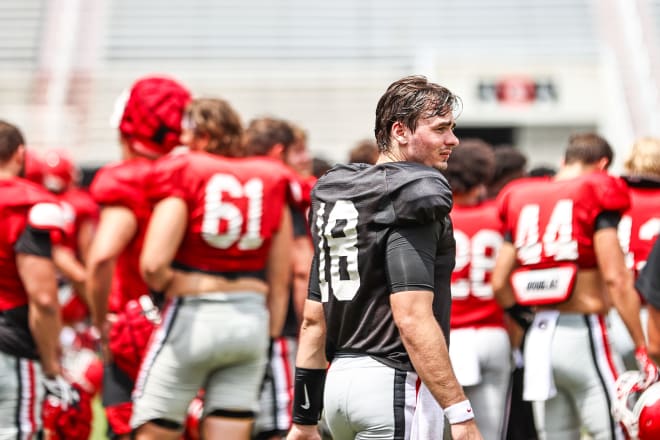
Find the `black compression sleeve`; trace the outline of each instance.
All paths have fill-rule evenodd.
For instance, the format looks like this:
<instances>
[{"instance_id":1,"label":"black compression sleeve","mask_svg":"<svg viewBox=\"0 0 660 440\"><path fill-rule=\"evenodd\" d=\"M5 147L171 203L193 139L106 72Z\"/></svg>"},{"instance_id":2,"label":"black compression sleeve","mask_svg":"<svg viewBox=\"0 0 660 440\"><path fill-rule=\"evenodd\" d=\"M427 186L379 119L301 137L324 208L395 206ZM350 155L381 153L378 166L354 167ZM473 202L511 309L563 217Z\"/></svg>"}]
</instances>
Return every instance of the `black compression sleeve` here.
<instances>
[{"instance_id":1,"label":"black compression sleeve","mask_svg":"<svg viewBox=\"0 0 660 440\"><path fill-rule=\"evenodd\" d=\"M21 253L50 258L52 255L52 244L49 230L36 229L28 224L15 244L14 249L16 253Z\"/></svg>"},{"instance_id":2,"label":"black compression sleeve","mask_svg":"<svg viewBox=\"0 0 660 440\"><path fill-rule=\"evenodd\" d=\"M292 413L292 422L301 425L316 425L320 419L323 406L323 397L326 374L326 369L312 369L296 367L295 372L294 399Z\"/></svg>"},{"instance_id":3,"label":"black compression sleeve","mask_svg":"<svg viewBox=\"0 0 660 440\"><path fill-rule=\"evenodd\" d=\"M617 228L619 222L621 218L621 213L617 211L603 211L597 216L595 224L595 231L607 228Z\"/></svg>"},{"instance_id":4,"label":"black compression sleeve","mask_svg":"<svg viewBox=\"0 0 660 440\"><path fill-rule=\"evenodd\" d=\"M386 253L386 265L389 284L391 293L414 290L434 290L434 266L440 227L437 222L411 227L394 229L388 238Z\"/></svg>"},{"instance_id":5,"label":"black compression sleeve","mask_svg":"<svg viewBox=\"0 0 660 440\"><path fill-rule=\"evenodd\" d=\"M302 236L307 236L308 234L307 222L304 213L299 209L292 207L289 208L292 218L293 229L294 235L294 239Z\"/></svg>"}]
</instances>

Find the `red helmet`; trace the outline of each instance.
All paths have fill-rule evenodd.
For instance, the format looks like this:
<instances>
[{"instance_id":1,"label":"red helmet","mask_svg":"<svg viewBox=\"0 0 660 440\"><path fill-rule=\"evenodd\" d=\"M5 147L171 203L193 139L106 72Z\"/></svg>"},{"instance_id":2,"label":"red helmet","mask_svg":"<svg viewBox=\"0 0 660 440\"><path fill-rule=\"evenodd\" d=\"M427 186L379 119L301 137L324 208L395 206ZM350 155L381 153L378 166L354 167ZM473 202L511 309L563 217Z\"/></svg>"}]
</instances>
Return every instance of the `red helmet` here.
<instances>
[{"instance_id":1,"label":"red helmet","mask_svg":"<svg viewBox=\"0 0 660 440\"><path fill-rule=\"evenodd\" d=\"M44 171L44 167L45 165L43 160L33 149L25 148L24 167L24 175L25 179L29 180L39 185L43 185Z\"/></svg>"},{"instance_id":2,"label":"red helmet","mask_svg":"<svg viewBox=\"0 0 660 440\"><path fill-rule=\"evenodd\" d=\"M161 77L147 77L137 81L131 88L118 126L120 131L129 141L129 147L137 153L149 157L157 157L167 153L178 144L181 131L181 121L184 109L191 98L189 91L180 84L172 79Z\"/></svg>"},{"instance_id":3,"label":"red helmet","mask_svg":"<svg viewBox=\"0 0 660 440\"><path fill-rule=\"evenodd\" d=\"M59 149L52 149L45 152L43 156L44 168L43 185L50 191L54 193L61 193L72 185L78 183L80 172L66 151Z\"/></svg>"},{"instance_id":4,"label":"red helmet","mask_svg":"<svg viewBox=\"0 0 660 440\"><path fill-rule=\"evenodd\" d=\"M644 382L645 376L638 371L627 371L618 378L616 383L617 389L617 394L612 407L612 414L615 420L621 423L626 429L630 437L634 440L651 440L660 438L660 383L656 383L641 391L639 384Z\"/></svg>"}]
</instances>

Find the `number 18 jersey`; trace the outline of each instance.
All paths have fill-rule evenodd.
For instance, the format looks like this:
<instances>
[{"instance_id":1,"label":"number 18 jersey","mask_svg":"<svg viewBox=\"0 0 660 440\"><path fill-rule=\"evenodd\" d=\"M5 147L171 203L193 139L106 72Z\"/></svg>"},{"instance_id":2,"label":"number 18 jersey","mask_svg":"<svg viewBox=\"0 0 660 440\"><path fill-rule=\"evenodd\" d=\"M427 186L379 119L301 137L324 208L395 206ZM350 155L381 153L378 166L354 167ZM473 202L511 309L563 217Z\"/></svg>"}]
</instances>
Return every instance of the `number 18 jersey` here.
<instances>
[{"instance_id":1,"label":"number 18 jersey","mask_svg":"<svg viewBox=\"0 0 660 440\"><path fill-rule=\"evenodd\" d=\"M450 305L451 307L450 281L455 252L451 223L448 216L452 202L451 192L446 180L439 171L419 164L401 162L370 166L363 164L338 165L319 179L312 193L312 204L310 212L310 226L315 249L310 278L309 299L323 303L327 329L326 354L330 361L336 355L368 355L391 367L411 371L413 368L393 319L390 301L392 290L386 263L388 237L393 230L430 224L437 225L437 249L435 257L435 273L430 276L433 281L434 298L433 311L448 340Z\"/></svg>"}]
</instances>

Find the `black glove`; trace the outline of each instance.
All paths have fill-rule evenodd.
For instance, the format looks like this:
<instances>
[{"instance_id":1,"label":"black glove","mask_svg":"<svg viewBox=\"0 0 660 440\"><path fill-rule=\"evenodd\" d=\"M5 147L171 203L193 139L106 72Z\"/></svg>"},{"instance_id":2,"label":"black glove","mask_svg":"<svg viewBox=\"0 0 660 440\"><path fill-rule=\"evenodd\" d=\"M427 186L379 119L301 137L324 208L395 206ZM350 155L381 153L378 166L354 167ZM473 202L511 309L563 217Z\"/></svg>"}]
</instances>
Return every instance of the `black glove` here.
<instances>
[{"instance_id":1,"label":"black glove","mask_svg":"<svg viewBox=\"0 0 660 440\"><path fill-rule=\"evenodd\" d=\"M527 331L532 324L534 320L535 314L533 310L528 306L523 306L519 304L515 303L515 304L503 310L516 322L522 327L524 331Z\"/></svg>"}]
</instances>

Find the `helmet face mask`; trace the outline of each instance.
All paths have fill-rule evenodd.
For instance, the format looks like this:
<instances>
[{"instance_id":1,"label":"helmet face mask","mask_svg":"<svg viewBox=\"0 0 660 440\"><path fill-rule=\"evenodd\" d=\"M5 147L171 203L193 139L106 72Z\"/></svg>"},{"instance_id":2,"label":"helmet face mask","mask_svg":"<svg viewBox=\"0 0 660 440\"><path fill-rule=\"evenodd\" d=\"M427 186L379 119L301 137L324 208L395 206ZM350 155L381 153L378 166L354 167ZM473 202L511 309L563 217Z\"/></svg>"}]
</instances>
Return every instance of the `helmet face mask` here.
<instances>
[{"instance_id":1,"label":"helmet face mask","mask_svg":"<svg viewBox=\"0 0 660 440\"><path fill-rule=\"evenodd\" d=\"M639 384L644 382L646 376L638 371L628 371L619 376L616 382L616 397L612 406L612 414L614 419L622 424L632 439L643 440L660 439L660 383L656 383L645 389L641 389Z\"/></svg>"}]
</instances>

